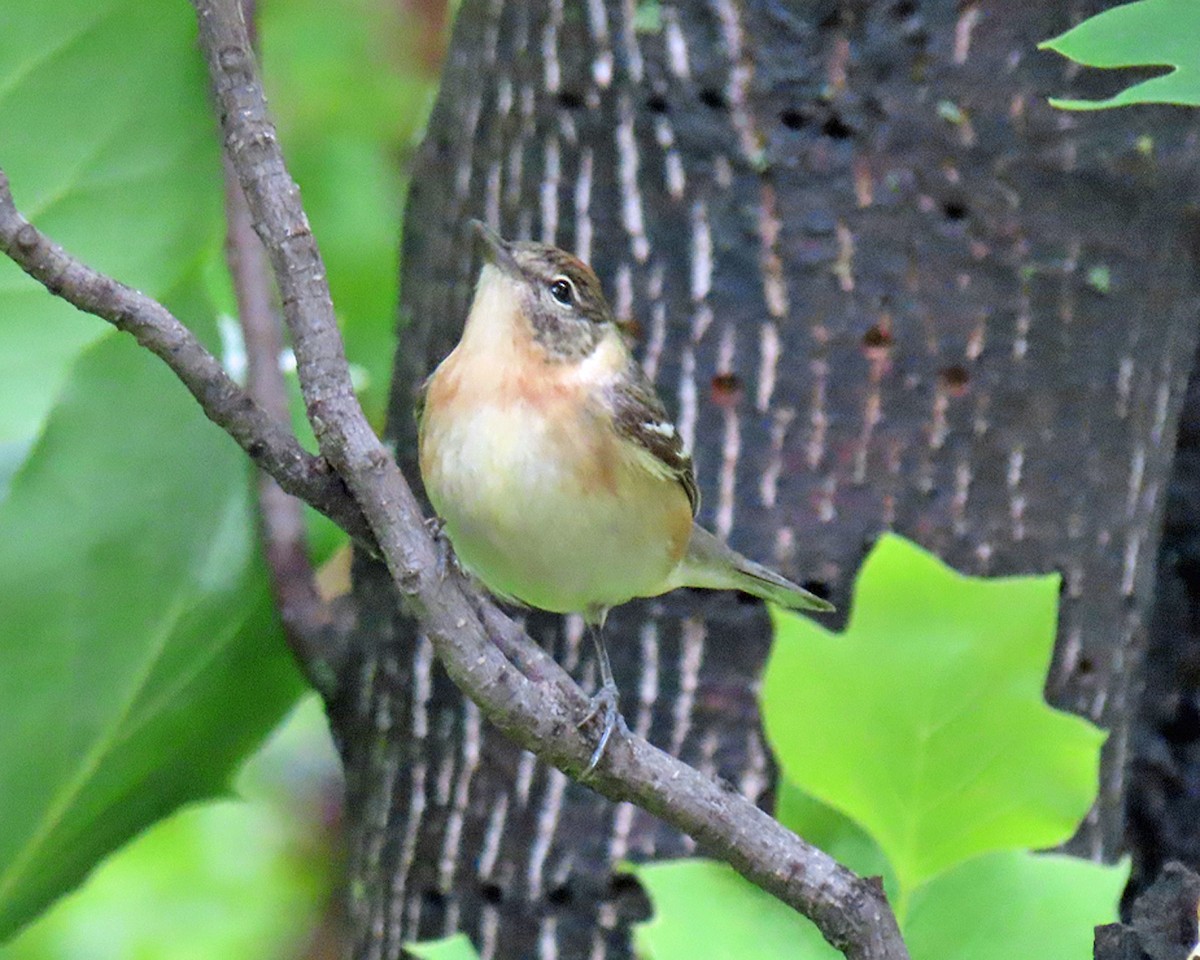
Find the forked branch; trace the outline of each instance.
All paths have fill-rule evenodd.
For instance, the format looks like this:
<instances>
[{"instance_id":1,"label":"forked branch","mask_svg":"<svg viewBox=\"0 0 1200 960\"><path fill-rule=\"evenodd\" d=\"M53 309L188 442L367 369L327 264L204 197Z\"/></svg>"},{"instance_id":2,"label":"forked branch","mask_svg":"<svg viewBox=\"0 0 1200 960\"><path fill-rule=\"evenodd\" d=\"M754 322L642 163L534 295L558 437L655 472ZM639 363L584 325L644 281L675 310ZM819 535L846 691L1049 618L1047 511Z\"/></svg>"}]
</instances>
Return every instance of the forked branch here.
<instances>
[{"instance_id":1,"label":"forked branch","mask_svg":"<svg viewBox=\"0 0 1200 960\"><path fill-rule=\"evenodd\" d=\"M215 422L232 435L285 489L321 509L360 539L372 542L387 565L404 609L418 620L451 678L505 734L546 762L578 777L595 746L577 724L588 712L588 699L569 677L488 600L441 562L417 503L395 461L371 430L355 398L322 262L267 113L238 0L193 0L199 17L201 44L209 65L227 151L272 264L283 302L309 418L320 446L320 459L302 452L290 432L251 401L184 327L160 305L81 265L21 219L0 173L0 247L52 292L134 334L173 368ZM759 886L812 919L830 943L855 960L904 960L908 955L879 883L859 877L779 824L751 802L633 734L616 737L588 784L613 801L631 800L686 833ZM520 670L501 650L519 654Z\"/></svg>"}]
</instances>

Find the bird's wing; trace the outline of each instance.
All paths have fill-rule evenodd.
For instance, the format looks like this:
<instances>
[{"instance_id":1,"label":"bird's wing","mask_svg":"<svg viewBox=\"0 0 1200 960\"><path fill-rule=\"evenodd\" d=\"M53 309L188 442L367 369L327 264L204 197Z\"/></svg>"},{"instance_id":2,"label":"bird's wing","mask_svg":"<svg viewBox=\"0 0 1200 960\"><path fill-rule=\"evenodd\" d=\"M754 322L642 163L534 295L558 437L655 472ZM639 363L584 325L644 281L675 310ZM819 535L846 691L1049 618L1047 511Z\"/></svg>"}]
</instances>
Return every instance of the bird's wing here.
<instances>
[{"instance_id":1,"label":"bird's wing","mask_svg":"<svg viewBox=\"0 0 1200 960\"><path fill-rule=\"evenodd\" d=\"M690 455L685 451L681 436L669 417L652 384L635 361L631 360L627 373L614 384L609 395L610 410L614 425L619 434L633 445L648 469L657 474L676 480L686 491L694 517L699 510L700 499Z\"/></svg>"}]
</instances>

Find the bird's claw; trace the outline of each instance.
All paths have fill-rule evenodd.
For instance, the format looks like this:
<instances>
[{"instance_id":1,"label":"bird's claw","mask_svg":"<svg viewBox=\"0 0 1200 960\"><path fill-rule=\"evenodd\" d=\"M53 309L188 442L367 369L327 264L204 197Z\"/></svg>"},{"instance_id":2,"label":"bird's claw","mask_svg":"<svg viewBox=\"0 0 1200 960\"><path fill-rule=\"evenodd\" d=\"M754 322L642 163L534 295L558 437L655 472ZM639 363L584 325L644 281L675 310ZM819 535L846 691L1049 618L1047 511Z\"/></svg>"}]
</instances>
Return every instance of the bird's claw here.
<instances>
[{"instance_id":1,"label":"bird's claw","mask_svg":"<svg viewBox=\"0 0 1200 960\"><path fill-rule=\"evenodd\" d=\"M624 722L618 708L618 691L615 685L603 685L591 699L589 711L578 725L580 729L599 717L601 725L601 730L598 742L587 765L583 771L582 776L587 777L595 770L602 757L611 738L618 725L624 726Z\"/></svg>"}]
</instances>

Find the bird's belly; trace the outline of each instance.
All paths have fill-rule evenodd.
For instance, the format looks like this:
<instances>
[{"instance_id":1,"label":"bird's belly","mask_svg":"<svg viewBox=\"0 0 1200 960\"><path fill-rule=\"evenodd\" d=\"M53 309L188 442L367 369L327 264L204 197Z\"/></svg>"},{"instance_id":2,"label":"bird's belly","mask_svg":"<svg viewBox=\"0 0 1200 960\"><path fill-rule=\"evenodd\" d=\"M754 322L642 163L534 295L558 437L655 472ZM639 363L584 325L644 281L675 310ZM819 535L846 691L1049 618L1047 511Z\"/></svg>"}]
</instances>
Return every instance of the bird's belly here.
<instances>
[{"instance_id":1,"label":"bird's belly","mask_svg":"<svg viewBox=\"0 0 1200 960\"><path fill-rule=\"evenodd\" d=\"M421 466L427 489L461 562L497 594L554 612L582 612L661 592L687 546L692 520L685 492L673 479L655 476L618 450L621 442L602 433L604 450L598 450L595 433L588 442L524 403L481 407L472 414L441 424L435 416L426 425Z\"/></svg>"}]
</instances>

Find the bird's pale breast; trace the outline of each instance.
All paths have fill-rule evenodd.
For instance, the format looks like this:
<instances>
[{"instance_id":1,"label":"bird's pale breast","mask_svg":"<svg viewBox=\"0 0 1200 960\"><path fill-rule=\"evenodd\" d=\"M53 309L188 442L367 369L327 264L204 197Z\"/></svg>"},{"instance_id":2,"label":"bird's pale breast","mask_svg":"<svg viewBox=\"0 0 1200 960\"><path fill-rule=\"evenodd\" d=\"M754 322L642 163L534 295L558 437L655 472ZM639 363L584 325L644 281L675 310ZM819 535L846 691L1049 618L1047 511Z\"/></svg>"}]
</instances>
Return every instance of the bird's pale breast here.
<instances>
[{"instance_id":1,"label":"bird's pale breast","mask_svg":"<svg viewBox=\"0 0 1200 960\"><path fill-rule=\"evenodd\" d=\"M539 371L534 362L497 366L495 356L477 362L452 354L431 380L421 435L421 468L426 488L461 561L495 592L542 609L566 613L616 605L633 597L660 594L687 548L692 519L687 494L675 480L651 472L630 445L613 430L603 410L587 400L594 385L579 381L570 368L550 366Z\"/></svg>"}]
</instances>

